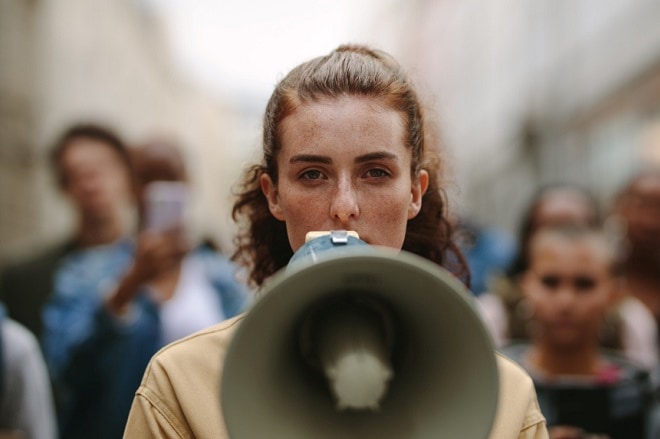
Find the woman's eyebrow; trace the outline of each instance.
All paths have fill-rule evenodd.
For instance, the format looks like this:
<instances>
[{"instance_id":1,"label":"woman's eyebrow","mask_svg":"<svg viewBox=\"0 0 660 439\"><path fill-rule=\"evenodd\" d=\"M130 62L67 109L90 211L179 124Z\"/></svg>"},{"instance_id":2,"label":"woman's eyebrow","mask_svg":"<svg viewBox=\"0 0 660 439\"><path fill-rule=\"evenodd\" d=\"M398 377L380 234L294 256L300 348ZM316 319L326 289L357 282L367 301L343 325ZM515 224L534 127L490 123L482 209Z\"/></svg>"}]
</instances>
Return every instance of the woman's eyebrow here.
<instances>
[{"instance_id":1,"label":"woman's eyebrow","mask_svg":"<svg viewBox=\"0 0 660 439\"><path fill-rule=\"evenodd\" d=\"M356 157L354 161L356 163L361 163L370 161L375 160L381 160L385 159L392 160L397 160L400 158L396 154L385 151L375 152Z\"/></svg>"},{"instance_id":2,"label":"woman's eyebrow","mask_svg":"<svg viewBox=\"0 0 660 439\"><path fill-rule=\"evenodd\" d=\"M398 156L396 154L385 151L380 151L362 155L355 158L354 163L362 163L374 160L398 160ZM290 158L289 162L291 164L300 162L313 163L332 164L332 160L330 157L310 154L299 154Z\"/></svg>"},{"instance_id":3,"label":"woman's eyebrow","mask_svg":"<svg viewBox=\"0 0 660 439\"><path fill-rule=\"evenodd\" d=\"M331 164L332 162L331 158L325 156L306 154L299 154L301 155L296 155L290 158L289 163L294 164L292 163L305 162L316 163Z\"/></svg>"}]
</instances>

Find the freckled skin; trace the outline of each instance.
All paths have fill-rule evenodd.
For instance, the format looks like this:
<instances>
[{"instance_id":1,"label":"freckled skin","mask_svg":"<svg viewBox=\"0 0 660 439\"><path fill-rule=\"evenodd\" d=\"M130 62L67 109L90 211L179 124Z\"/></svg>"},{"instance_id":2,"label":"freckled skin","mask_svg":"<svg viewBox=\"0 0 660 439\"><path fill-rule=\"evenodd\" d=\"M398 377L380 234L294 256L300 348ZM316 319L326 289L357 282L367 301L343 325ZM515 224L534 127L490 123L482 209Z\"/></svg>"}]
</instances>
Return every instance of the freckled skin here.
<instances>
[{"instance_id":1,"label":"freckled skin","mask_svg":"<svg viewBox=\"0 0 660 439\"><path fill-rule=\"evenodd\" d=\"M411 173L411 151L404 144L404 128L401 114L380 104L372 98L346 96L304 104L282 121L282 148L277 158L278 170L278 181L276 186L267 174L261 177L261 188L268 199L271 212L278 220L285 221L290 243L294 251L304 244L305 234L310 231L343 229L356 231L362 239L373 245L401 248L405 237L407 221L417 215L421 207L421 198L428 185L428 174L422 170L414 179Z\"/></svg>"}]
</instances>

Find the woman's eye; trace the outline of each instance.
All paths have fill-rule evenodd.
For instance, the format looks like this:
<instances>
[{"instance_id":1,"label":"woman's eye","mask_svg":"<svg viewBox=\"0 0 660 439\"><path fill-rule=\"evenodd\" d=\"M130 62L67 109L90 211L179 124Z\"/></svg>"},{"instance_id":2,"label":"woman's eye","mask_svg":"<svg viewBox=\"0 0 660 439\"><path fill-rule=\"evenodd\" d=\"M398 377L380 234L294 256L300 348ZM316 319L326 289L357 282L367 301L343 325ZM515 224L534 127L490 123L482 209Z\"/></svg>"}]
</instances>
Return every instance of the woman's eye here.
<instances>
[{"instance_id":1,"label":"woman's eye","mask_svg":"<svg viewBox=\"0 0 660 439\"><path fill-rule=\"evenodd\" d=\"M590 291L596 287L597 283L596 279L588 276L579 276L574 279L574 285L577 290L582 291Z\"/></svg>"},{"instance_id":2,"label":"woman's eye","mask_svg":"<svg viewBox=\"0 0 660 439\"><path fill-rule=\"evenodd\" d=\"M308 180L316 180L322 178L322 174L321 171L317 170L310 170L306 171L301 174L301 178Z\"/></svg>"},{"instance_id":3,"label":"woman's eye","mask_svg":"<svg viewBox=\"0 0 660 439\"><path fill-rule=\"evenodd\" d=\"M389 174L388 172L382 169L378 168L374 168L367 171L365 175L370 178L380 178L388 176Z\"/></svg>"},{"instance_id":4,"label":"woman's eye","mask_svg":"<svg viewBox=\"0 0 660 439\"><path fill-rule=\"evenodd\" d=\"M553 290L558 288L559 287L561 283L561 279L557 276L551 275L545 275L540 277L540 280L544 287L548 288Z\"/></svg>"}]
</instances>

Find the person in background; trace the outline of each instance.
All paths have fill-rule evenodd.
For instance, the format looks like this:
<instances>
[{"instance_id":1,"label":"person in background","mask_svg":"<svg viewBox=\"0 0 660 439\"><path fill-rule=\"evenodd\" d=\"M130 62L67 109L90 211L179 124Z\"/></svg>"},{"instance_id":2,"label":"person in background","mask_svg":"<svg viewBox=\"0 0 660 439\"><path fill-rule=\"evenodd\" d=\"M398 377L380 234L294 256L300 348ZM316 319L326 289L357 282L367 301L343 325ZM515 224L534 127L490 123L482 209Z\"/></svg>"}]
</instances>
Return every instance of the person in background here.
<instances>
[{"instance_id":1,"label":"person in background","mask_svg":"<svg viewBox=\"0 0 660 439\"><path fill-rule=\"evenodd\" d=\"M164 337L162 343L168 343L236 315L245 310L251 301L247 286L237 280L237 266L221 253L213 240L206 238L191 247L186 236L186 208L189 202L189 186L184 158L178 146L172 142L156 138L139 146L133 150L133 164L137 185L137 195L140 223L136 258L134 263L115 291L107 300L107 307L115 313L121 313L144 285L149 285L151 293L160 304L161 327ZM170 199L158 199L159 195Z\"/></svg>"},{"instance_id":2,"label":"person in background","mask_svg":"<svg viewBox=\"0 0 660 439\"><path fill-rule=\"evenodd\" d=\"M539 188L532 196L521 217L518 235L518 246L515 257L508 270L500 276L496 276L492 281L487 292L481 295L478 302L485 321L490 330L496 345L500 347L513 340L528 339L523 298L518 286L517 277L528 268L528 247L530 238L535 231L545 226L572 225L594 227L599 227L601 223L599 207L590 193L580 187L568 184L553 184Z\"/></svg>"},{"instance_id":3,"label":"person in background","mask_svg":"<svg viewBox=\"0 0 660 439\"><path fill-rule=\"evenodd\" d=\"M653 364L652 373L653 380L656 386L660 386L660 338L658 332L660 321L660 167L648 167L639 170L632 175L614 198L612 204L612 214L608 223L618 245L620 262L622 266L623 278L623 291L628 303L636 306L630 308L630 313L636 324L630 326L628 332L638 340L649 340L644 343L638 343L636 350L648 358L649 363ZM660 426L660 409L657 413Z\"/></svg>"},{"instance_id":4,"label":"person in background","mask_svg":"<svg viewBox=\"0 0 660 439\"><path fill-rule=\"evenodd\" d=\"M226 258L207 246L200 246L192 250L186 236L184 220L186 175L183 160L177 148L164 142L153 142L132 149L132 163L135 177L140 229L130 259L111 284L100 290L89 288L81 292L75 284L59 284L45 308L47 323L43 339L44 351L59 398L60 433L63 438L116 438L121 437L132 400L150 357L166 344L242 312L249 304L248 288L236 279L237 267ZM161 198L151 199L153 184L165 184L166 192L155 194Z\"/></svg>"},{"instance_id":5,"label":"person in background","mask_svg":"<svg viewBox=\"0 0 660 439\"><path fill-rule=\"evenodd\" d=\"M634 175L616 197L613 204L614 217L621 227L620 233L622 260L625 279L625 288L628 293L641 301L651 312L657 321L660 321L660 168L647 168Z\"/></svg>"},{"instance_id":6,"label":"person in background","mask_svg":"<svg viewBox=\"0 0 660 439\"><path fill-rule=\"evenodd\" d=\"M132 208L133 192L128 150L118 135L110 129L97 124L81 123L66 129L56 141L51 153L51 163L60 189L70 203L75 215L76 223L73 235L55 247L4 268L0 278L0 299L6 305L9 316L25 326L39 338L42 336L43 323L42 316L43 307L59 282L90 282L97 285L110 281L128 264L132 255L132 245L130 241L132 226L127 219ZM82 270L81 260L89 261L89 270Z\"/></svg>"},{"instance_id":7,"label":"person in background","mask_svg":"<svg viewBox=\"0 0 660 439\"><path fill-rule=\"evenodd\" d=\"M528 269L529 241L536 231L545 227L573 226L601 229L603 221L598 204L590 192L578 186L569 184L553 184L541 188L535 193L522 217L519 236L518 253L516 258L505 276L497 277L492 284L492 290L479 297L480 310L497 346L502 347L509 343L529 339L528 316L529 310L520 290L517 278ZM628 358L648 370L654 369L658 363L657 332L655 323L640 301L621 290L611 305L600 332L600 343L605 348L620 351Z\"/></svg>"},{"instance_id":8,"label":"person in background","mask_svg":"<svg viewBox=\"0 0 660 439\"><path fill-rule=\"evenodd\" d=\"M530 237L527 269L519 277L521 290L530 310L529 321L532 329L529 343L509 345L501 351L523 365L534 379L542 411L546 416L551 438L580 438L606 434L608 438L645 439L650 413L651 383L647 372L616 354L607 351L601 347L599 336L606 313L617 296L621 279L615 266L615 254L604 235L597 231L566 226L542 228Z\"/></svg>"},{"instance_id":9,"label":"person in background","mask_svg":"<svg viewBox=\"0 0 660 439\"><path fill-rule=\"evenodd\" d=\"M395 60L384 52L358 45L344 45L328 54L299 65L278 83L267 105L264 118L262 161L246 170L234 209L234 217L239 227L234 258L247 266L253 284L260 287L277 272L287 266L292 256L304 243L308 231L353 230L365 243L409 251L447 268L461 278L465 278L466 265L453 238L440 181L440 162L434 141L427 131L423 108L409 79ZM242 323L239 317L169 345L153 357L136 394L124 435L125 438L227 438L220 401L223 361L234 330ZM500 381L499 404L491 434L492 438L547 438L544 418L538 408L532 381L522 369L504 357L497 356ZM245 395L257 399L261 395Z\"/></svg>"},{"instance_id":10,"label":"person in background","mask_svg":"<svg viewBox=\"0 0 660 439\"><path fill-rule=\"evenodd\" d=\"M57 427L51 387L47 370L39 344L35 336L22 325L5 316L4 306L0 305L0 438L47 439L57 439Z\"/></svg>"}]
</instances>

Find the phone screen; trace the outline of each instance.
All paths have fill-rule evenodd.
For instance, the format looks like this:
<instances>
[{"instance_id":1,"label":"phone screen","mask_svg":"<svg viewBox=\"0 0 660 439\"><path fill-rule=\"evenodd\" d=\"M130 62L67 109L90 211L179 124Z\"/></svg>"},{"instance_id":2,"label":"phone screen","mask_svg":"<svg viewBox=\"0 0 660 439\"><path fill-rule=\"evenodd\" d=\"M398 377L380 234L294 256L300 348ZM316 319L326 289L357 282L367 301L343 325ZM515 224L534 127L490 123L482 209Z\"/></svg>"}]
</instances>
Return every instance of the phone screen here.
<instances>
[{"instance_id":1,"label":"phone screen","mask_svg":"<svg viewBox=\"0 0 660 439\"><path fill-rule=\"evenodd\" d=\"M146 211L145 226L148 230L161 231L184 225L184 218L186 211L188 199L188 189L186 183L176 182L171 182L161 181L151 183L146 187L145 192Z\"/></svg>"}]
</instances>

